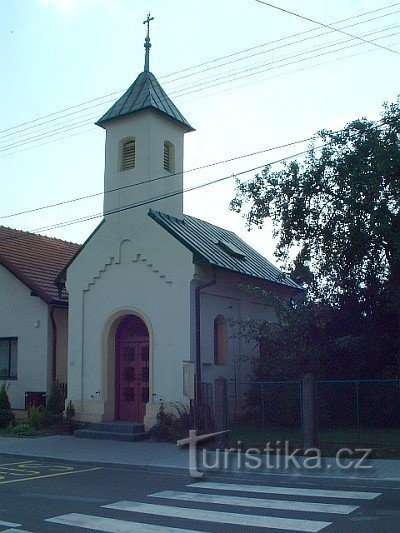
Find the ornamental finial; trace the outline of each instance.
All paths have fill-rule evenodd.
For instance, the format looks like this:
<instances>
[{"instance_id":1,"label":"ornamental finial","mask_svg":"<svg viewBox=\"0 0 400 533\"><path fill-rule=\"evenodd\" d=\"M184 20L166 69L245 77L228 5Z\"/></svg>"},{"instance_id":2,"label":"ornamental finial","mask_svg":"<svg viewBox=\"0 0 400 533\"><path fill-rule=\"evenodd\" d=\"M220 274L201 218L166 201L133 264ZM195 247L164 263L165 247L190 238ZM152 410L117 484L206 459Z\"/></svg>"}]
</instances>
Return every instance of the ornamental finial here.
<instances>
[{"instance_id":1,"label":"ornamental finial","mask_svg":"<svg viewBox=\"0 0 400 533\"><path fill-rule=\"evenodd\" d=\"M145 21L143 21L143 24L147 24L147 35L145 39L145 45L144 43L145 51L145 58L144 71L149 71L149 53L151 46L149 33L150 23L155 18L150 16L150 12L149 12Z\"/></svg>"}]
</instances>

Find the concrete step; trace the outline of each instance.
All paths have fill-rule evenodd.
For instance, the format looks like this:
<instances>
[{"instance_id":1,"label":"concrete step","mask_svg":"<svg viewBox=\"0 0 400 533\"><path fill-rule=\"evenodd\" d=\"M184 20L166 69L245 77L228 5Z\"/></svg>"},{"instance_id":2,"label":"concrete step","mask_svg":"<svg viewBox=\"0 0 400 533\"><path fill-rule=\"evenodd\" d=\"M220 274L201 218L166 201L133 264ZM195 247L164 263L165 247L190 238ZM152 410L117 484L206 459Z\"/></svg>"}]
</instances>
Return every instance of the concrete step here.
<instances>
[{"instance_id":1,"label":"concrete step","mask_svg":"<svg viewBox=\"0 0 400 533\"><path fill-rule=\"evenodd\" d=\"M124 441L133 442L140 441L144 440L148 438L148 434L143 432L132 433L114 432L101 431L93 430L89 428L89 429L75 431L75 436L79 438L96 439L109 440Z\"/></svg>"},{"instance_id":2,"label":"concrete step","mask_svg":"<svg viewBox=\"0 0 400 533\"><path fill-rule=\"evenodd\" d=\"M111 421L109 422L105 422L91 423L88 428L90 431L105 432L110 433L133 434L144 433L144 425L140 423L120 421Z\"/></svg>"}]
</instances>

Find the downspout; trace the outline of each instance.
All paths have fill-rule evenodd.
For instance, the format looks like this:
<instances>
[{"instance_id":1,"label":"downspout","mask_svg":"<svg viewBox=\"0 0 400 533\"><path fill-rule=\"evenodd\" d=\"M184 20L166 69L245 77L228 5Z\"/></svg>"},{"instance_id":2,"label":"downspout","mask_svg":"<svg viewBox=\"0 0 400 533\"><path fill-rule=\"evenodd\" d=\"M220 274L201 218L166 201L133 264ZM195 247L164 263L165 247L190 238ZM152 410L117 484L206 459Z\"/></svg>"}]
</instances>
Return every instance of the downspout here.
<instances>
[{"instance_id":1,"label":"downspout","mask_svg":"<svg viewBox=\"0 0 400 533\"><path fill-rule=\"evenodd\" d=\"M57 331L56 324L54 316L55 307L52 304L50 307L50 317L52 328L52 372L51 370L52 381L55 381L57 376Z\"/></svg>"},{"instance_id":2,"label":"downspout","mask_svg":"<svg viewBox=\"0 0 400 533\"><path fill-rule=\"evenodd\" d=\"M216 284L216 274L214 271L213 279L209 282L196 286L195 293L195 305L196 327L196 405L200 405L202 400L202 373L201 350L201 304L200 299L202 290Z\"/></svg>"}]
</instances>

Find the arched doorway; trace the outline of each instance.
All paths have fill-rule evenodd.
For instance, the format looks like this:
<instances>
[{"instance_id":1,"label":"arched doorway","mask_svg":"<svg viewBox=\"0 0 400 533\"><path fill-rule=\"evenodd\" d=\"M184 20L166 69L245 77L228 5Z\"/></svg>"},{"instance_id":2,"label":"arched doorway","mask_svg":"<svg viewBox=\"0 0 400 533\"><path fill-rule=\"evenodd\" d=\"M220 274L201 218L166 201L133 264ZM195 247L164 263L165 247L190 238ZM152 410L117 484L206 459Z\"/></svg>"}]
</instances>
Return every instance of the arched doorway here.
<instances>
[{"instance_id":1,"label":"arched doorway","mask_svg":"<svg viewBox=\"0 0 400 533\"><path fill-rule=\"evenodd\" d=\"M146 325L142 319L135 315L127 315L121 321L117 328L115 336L115 418L119 420L139 422L143 422L146 405L149 399L149 333Z\"/></svg>"}]
</instances>

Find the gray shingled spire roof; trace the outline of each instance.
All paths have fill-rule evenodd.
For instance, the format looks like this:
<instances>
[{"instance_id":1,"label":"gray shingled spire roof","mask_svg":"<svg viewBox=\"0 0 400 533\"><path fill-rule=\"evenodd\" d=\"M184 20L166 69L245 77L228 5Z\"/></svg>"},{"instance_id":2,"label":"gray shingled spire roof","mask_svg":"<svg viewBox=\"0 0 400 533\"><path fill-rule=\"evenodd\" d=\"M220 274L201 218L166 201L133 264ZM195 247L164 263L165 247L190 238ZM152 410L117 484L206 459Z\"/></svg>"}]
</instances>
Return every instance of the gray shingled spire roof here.
<instances>
[{"instance_id":1,"label":"gray shingled spire roof","mask_svg":"<svg viewBox=\"0 0 400 533\"><path fill-rule=\"evenodd\" d=\"M103 126L107 122L114 119L147 109L152 109L160 113L178 123L188 131L194 131L194 129L183 116L164 91L154 75L148 71L143 71L124 94L96 123L96 125Z\"/></svg>"}]
</instances>

